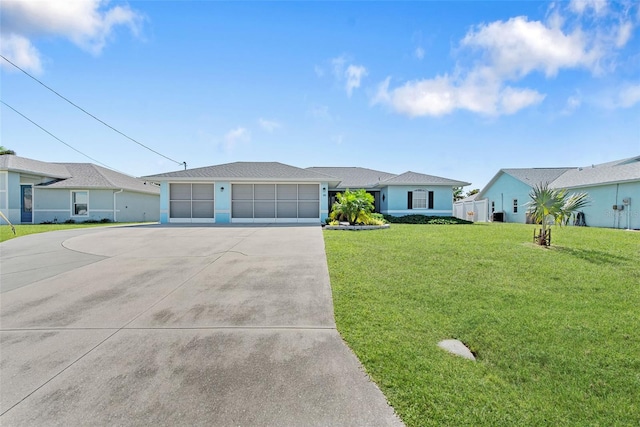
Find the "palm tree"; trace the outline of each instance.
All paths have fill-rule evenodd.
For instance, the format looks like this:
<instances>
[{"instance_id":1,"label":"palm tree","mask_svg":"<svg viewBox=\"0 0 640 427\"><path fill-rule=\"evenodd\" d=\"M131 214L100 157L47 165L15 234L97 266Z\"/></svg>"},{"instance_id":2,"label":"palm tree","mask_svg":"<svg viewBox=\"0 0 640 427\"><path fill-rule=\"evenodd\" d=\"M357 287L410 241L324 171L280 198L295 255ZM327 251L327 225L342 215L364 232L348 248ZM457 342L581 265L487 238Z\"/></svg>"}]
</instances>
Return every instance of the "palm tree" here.
<instances>
[{"instance_id":1,"label":"palm tree","mask_svg":"<svg viewBox=\"0 0 640 427\"><path fill-rule=\"evenodd\" d=\"M577 212L588 204L588 194L583 192L569 195L567 189L559 189L549 188L549 183L542 183L533 187L529 195L531 200L528 204L528 214L532 216L536 223L541 224L541 229L538 235L534 235L539 245L550 245L550 240L549 219L553 218L553 222L561 226L569 223L570 219L574 218Z\"/></svg>"},{"instance_id":2,"label":"palm tree","mask_svg":"<svg viewBox=\"0 0 640 427\"><path fill-rule=\"evenodd\" d=\"M365 222L368 218L369 214L374 210L374 197L363 189L360 189L352 192L348 189L341 193L336 194L336 201L332 207L332 211L330 217L337 220L347 220L352 226L358 222Z\"/></svg>"},{"instance_id":3,"label":"palm tree","mask_svg":"<svg viewBox=\"0 0 640 427\"><path fill-rule=\"evenodd\" d=\"M455 202L464 198L465 197L463 194L462 187L454 187L453 190L453 201Z\"/></svg>"},{"instance_id":4,"label":"palm tree","mask_svg":"<svg viewBox=\"0 0 640 427\"><path fill-rule=\"evenodd\" d=\"M16 154L14 150L8 149L3 146L0 145L0 155L14 155Z\"/></svg>"}]
</instances>

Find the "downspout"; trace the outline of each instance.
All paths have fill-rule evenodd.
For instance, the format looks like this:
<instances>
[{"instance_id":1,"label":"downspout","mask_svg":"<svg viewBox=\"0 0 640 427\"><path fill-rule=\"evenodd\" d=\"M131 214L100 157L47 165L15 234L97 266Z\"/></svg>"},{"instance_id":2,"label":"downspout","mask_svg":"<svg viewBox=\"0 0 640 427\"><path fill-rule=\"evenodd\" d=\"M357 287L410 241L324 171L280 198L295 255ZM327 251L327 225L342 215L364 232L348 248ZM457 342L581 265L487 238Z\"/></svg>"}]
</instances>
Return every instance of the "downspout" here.
<instances>
[{"instance_id":1,"label":"downspout","mask_svg":"<svg viewBox=\"0 0 640 427\"><path fill-rule=\"evenodd\" d=\"M117 218L116 199L116 195L123 192L125 190L121 189L119 191L115 191L113 194L113 222L117 222Z\"/></svg>"}]
</instances>

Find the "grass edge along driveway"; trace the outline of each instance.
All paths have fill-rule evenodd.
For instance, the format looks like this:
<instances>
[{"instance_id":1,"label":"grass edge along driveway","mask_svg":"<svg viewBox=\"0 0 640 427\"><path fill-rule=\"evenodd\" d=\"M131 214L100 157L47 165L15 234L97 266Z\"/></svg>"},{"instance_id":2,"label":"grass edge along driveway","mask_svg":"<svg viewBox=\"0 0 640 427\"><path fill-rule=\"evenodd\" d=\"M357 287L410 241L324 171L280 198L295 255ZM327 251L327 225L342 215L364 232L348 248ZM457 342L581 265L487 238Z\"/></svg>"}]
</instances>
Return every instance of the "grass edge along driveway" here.
<instances>
[{"instance_id":1,"label":"grass edge along driveway","mask_svg":"<svg viewBox=\"0 0 640 427\"><path fill-rule=\"evenodd\" d=\"M574 227L554 228L552 249L532 245L533 226L518 224L430 225L393 225L390 229L367 232L324 231L337 326L341 334L407 426L478 425L640 425L640 285L640 233L621 230ZM436 347L438 340L455 337L466 343L479 359L476 363L453 356Z\"/></svg>"},{"instance_id":2,"label":"grass edge along driveway","mask_svg":"<svg viewBox=\"0 0 640 427\"><path fill-rule=\"evenodd\" d=\"M14 225L16 233L14 234L10 226L5 223L0 224L0 242L27 235L46 232L71 229L88 228L130 225L139 224L137 223L112 223L84 223L68 224L64 223L58 224L24 224Z\"/></svg>"}]
</instances>

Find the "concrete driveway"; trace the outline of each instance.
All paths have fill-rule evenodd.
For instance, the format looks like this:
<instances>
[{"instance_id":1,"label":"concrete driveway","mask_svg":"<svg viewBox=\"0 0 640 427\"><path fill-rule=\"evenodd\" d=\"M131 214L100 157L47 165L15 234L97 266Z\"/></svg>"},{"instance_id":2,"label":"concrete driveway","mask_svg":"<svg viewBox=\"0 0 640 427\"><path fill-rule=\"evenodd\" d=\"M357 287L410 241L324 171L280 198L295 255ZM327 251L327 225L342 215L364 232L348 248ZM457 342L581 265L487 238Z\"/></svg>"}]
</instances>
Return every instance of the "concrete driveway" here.
<instances>
[{"instance_id":1,"label":"concrete driveway","mask_svg":"<svg viewBox=\"0 0 640 427\"><path fill-rule=\"evenodd\" d=\"M0 425L126 425L287 426L383 426L402 425L375 384L369 381L353 353L345 346L335 328L330 287L321 228L317 226L213 227L140 226L75 230L31 235L0 244Z\"/></svg>"}]
</instances>

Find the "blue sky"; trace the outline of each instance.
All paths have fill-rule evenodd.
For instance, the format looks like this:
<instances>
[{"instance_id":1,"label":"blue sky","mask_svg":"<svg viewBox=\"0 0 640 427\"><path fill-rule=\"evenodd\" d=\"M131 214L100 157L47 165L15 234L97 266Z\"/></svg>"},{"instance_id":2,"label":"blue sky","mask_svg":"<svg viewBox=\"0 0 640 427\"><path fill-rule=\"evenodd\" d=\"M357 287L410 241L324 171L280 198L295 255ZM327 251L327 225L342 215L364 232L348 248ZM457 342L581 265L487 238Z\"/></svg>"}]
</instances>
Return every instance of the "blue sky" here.
<instances>
[{"instance_id":1,"label":"blue sky","mask_svg":"<svg viewBox=\"0 0 640 427\"><path fill-rule=\"evenodd\" d=\"M69 99L127 135L178 162L186 161L190 168L236 161L278 161L297 166L361 166L398 174L408 170L472 182L471 188L482 188L501 167L582 166L640 155L640 7L638 3L582 0L557 2L339 2L95 1L55 2L3 0L1 4L1 54ZM78 150L119 171L140 176L182 169L179 164L146 150L85 115L0 58L1 100ZM22 156L46 161L90 162L2 104L0 142Z\"/></svg>"}]
</instances>

